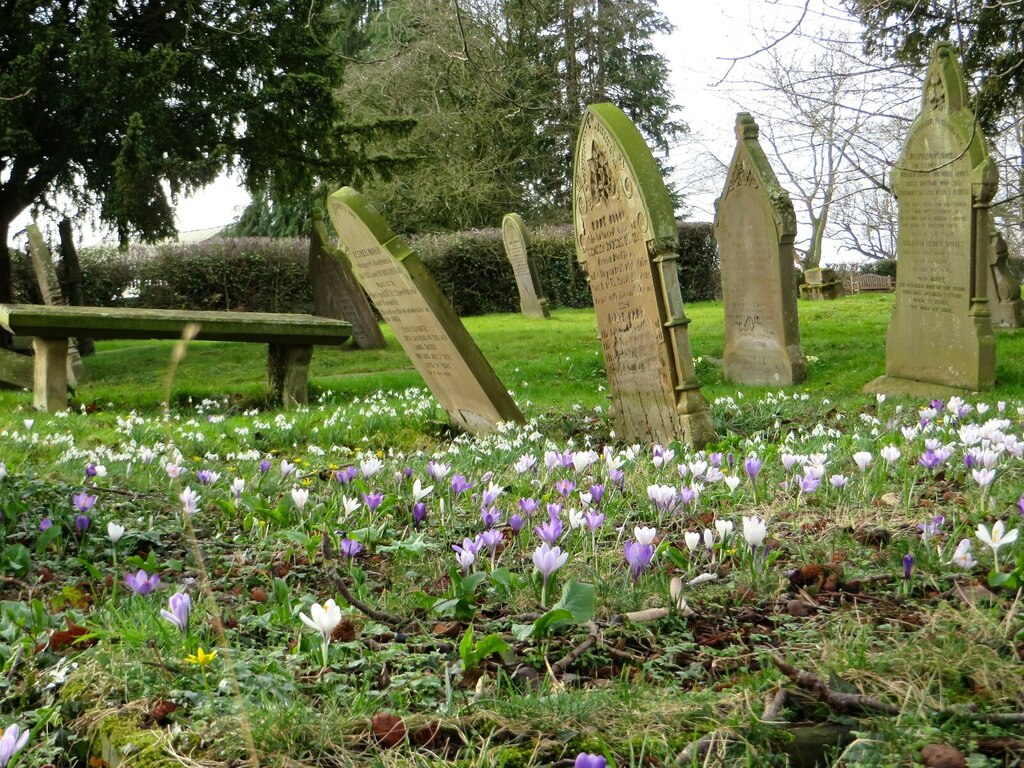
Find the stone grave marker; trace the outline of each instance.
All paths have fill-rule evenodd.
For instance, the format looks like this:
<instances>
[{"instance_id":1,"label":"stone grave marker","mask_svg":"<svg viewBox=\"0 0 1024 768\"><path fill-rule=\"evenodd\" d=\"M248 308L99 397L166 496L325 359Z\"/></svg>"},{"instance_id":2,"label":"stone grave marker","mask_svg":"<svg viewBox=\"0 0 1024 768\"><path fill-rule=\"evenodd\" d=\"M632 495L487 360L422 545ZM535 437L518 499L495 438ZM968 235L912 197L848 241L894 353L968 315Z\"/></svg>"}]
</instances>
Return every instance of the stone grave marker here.
<instances>
[{"instance_id":1,"label":"stone grave marker","mask_svg":"<svg viewBox=\"0 0 1024 768\"><path fill-rule=\"evenodd\" d=\"M1009 250L1008 244L998 229L992 229L990 245L990 267L988 273L987 293L993 327L1018 328L1024 326L1024 303L1021 299L1021 290L1020 285L1010 271L1008 266Z\"/></svg>"},{"instance_id":2,"label":"stone grave marker","mask_svg":"<svg viewBox=\"0 0 1024 768\"><path fill-rule=\"evenodd\" d=\"M29 250L34 272L43 303L47 305L64 305L65 303L53 264L52 257L38 226L33 223L28 226ZM73 388L85 380L85 370L77 346L72 338L69 342L67 357L67 384Z\"/></svg>"},{"instance_id":3,"label":"stone grave marker","mask_svg":"<svg viewBox=\"0 0 1024 768\"><path fill-rule=\"evenodd\" d=\"M920 110L911 126L892 175L892 186L898 201L898 272L894 306L887 334L886 376L869 383L866 390L928 397L955 391L975 391L993 388L995 377L995 342L987 299L990 242L989 207L997 186L997 169L989 157L985 136L969 108L964 77L951 43L936 43L926 76Z\"/></svg>"},{"instance_id":4,"label":"stone grave marker","mask_svg":"<svg viewBox=\"0 0 1024 768\"><path fill-rule=\"evenodd\" d=\"M698 448L716 438L708 406L695 375L677 271L677 229L671 200L657 165L639 130L620 109L607 103L587 107L576 144L573 181L574 230L578 260L589 278L600 333L611 398L611 416L619 439L668 443L678 438Z\"/></svg>"},{"instance_id":5,"label":"stone grave marker","mask_svg":"<svg viewBox=\"0 0 1024 768\"><path fill-rule=\"evenodd\" d=\"M750 113L738 113L735 125L737 144L728 172L724 191L716 203L714 233L719 246L725 321L724 373L728 380L740 384L766 386L789 386L805 378L806 363L800 344L794 272L796 221L790 197L781 187L759 143L758 127Z\"/></svg>"},{"instance_id":6,"label":"stone grave marker","mask_svg":"<svg viewBox=\"0 0 1024 768\"><path fill-rule=\"evenodd\" d=\"M358 349L382 349L386 347L384 336L362 288L354 275L347 256L331 244L322 209L313 210L310 236L309 269L313 291L314 315L344 320L352 324L352 337Z\"/></svg>"},{"instance_id":7,"label":"stone grave marker","mask_svg":"<svg viewBox=\"0 0 1024 768\"><path fill-rule=\"evenodd\" d=\"M520 298L521 312L527 317L549 318L550 314L547 299L543 297L543 293L534 261L529 253L529 239L524 220L517 214L511 213L504 216L502 223L502 234L505 251L512 266Z\"/></svg>"},{"instance_id":8,"label":"stone grave marker","mask_svg":"<svg viewBox=\"0 0 1024 768\"><path fill-rule=\"evenodd\" d=\"M804 271L805 283L801 284L799 288L800 296L808 300L832 300L842 297L846 292L842 281L834 270L830 268L812 268Z\"/></svg>"},{"instance_id":9,"label":"stone grave marker","mask_svg":"<svg viewBox=\"0 0 1024 768\"><path fill-rule=\"evenodd\" d=\"M524 421L519 409L414 251L390 229L384 220L355 189L345 187L328 197L328 212L339 235L341 246L350 258L354 273L385 321L389 324L413 363L438 401L457 425L473 433L492 431L499 422Z\"/></svg>"}]
</instances>

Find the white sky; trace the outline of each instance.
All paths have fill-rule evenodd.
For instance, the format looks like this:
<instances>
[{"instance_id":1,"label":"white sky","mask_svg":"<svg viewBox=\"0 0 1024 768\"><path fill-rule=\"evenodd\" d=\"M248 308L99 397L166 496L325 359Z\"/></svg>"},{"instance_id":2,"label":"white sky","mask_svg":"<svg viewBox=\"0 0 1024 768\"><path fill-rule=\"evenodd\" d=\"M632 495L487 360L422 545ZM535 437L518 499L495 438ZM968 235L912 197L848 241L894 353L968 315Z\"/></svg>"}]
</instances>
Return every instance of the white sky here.
<instances>
[{"instance_id":1,"label":"white sky","mask_svg":"<svg viewBox=\"0 0 1024 768\"><path fill-rule=\"evenodd\" d=\"M690 136L673 149L669 162L676 168L675 179L686 197L691 219L710 220L713 214L713 201L724 180L709 183L710 190L700 192L688 187L685 174L693 165L696 152L709 150L727 162L734 145L733 126L736 112L745 108L735 102L745 63L739 61L726 82L717 84L729 68L729 58L752 54L767 42L776 39L795 24L804 8L802 0L659 0L659 7L677 29L672 35L659 38L656 43L669 62L674 100L684 108L681 115L691 128ZM194 195L180 199L175 214L179 231L184 232L228 225L241 213L250 198L235 178L224 177ZM804 29L820 24L850 23L828 17L822 10L824 0L811 0L811 8L804 21ZM100 239L95 233L86 231L83 244L91 244ZM27 224L26 216L11 229L16 232ZM799 44L788 39L785 44Z\"/></svg>"}]
</instances>

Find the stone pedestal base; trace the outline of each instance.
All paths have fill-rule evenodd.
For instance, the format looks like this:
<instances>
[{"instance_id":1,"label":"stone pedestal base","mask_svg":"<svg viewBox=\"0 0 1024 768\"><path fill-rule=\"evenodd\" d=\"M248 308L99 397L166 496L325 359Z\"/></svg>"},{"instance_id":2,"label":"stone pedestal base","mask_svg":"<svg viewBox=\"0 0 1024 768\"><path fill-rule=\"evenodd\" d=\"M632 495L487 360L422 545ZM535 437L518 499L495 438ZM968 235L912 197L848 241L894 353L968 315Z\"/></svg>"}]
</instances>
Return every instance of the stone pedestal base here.
<instances>
[{"instance_id":1,"label":"stone pedestal base","mask_svg":"<svg viewBox=\"0 0 1024 768\"><path fill-rule=\"evenodd\" d=\"M895 397L910 397L928 401L935 399L945 400L953 396L964 397L977 394L971 390L932 383L883 375L869 382L862 388L862 392L869 394L882 394Z\"/></svg>"},{"instance_id":2,"label":"stone pedestal base","mask_svg":"<svg viewBox=\"0 0 1024 768\"><path fill-rule=\"evenodd\" d=\"M831 282L818 284L806 284L800 285L799 289L801 298L808 300L832 300L837 299L845 295L845 290L842 281L835 281Z\"/></svg>"}]
</instances>

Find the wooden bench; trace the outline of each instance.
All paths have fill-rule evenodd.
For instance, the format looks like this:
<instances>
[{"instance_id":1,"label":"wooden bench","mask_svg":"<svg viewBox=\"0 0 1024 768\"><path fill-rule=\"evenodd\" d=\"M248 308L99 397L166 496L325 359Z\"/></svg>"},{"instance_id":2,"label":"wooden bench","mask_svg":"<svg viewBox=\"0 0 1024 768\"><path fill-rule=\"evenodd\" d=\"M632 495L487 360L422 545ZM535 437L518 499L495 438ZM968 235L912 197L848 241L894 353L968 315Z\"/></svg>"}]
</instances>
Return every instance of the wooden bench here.
<instances>
[{"instance_id":1,"label":"wooden bench","mask_svg":"<svg viewBox=\"0 0 1024 768\"><path fill-rule=\"evenodd\" d=\"M202 312L147 309L26 305L0 305L0 325L13 334L33 337L34 361L34 407L51 412L67 408L67 372L68 338L87 337L98 339L177 339L185 335L200 340L268 343L268 377L274 402L293 407L307 402L308 370L313 345L340 345L349 339L352 331L351 324L338 320L307 315L233 312Z\"/></svg>"},{"instance_id":2,"label":"wooden bench","mask_svg":"<svg viewBox=\"0 0 1024 768\"><path fill-rule=\"evenodd\" d=\"M867 273L855 275L851 279L851 285L853 294L865 291L892 291L893 289L891 276Z\"/></svg>"}]
</instances>

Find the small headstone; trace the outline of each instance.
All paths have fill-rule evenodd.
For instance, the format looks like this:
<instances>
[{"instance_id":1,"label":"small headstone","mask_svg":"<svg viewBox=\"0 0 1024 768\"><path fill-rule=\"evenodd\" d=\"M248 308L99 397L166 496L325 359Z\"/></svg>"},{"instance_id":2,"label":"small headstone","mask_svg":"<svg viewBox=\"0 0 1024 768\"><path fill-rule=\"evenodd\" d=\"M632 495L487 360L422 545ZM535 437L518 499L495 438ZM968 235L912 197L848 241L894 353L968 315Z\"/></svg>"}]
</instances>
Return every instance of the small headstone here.
<instances>
[{"instance_id":1,"label":"small headstone","mask_svg":"<svg viewBox=\"0 0 1024 768\"><path fill-rule=\"evenodd\" d=\"M352 323L352 337L358 349L382 349L387 346L378 322L361 287L355 277L347 256L331 245L321 209L313 211L310 236L309 269L313 292L314 315L343 320Z\"/></svg>"},{"instance_id":2,"label":"small headstone","mask_svg":"<svg viewBox=\"0 0 1024 768\"><path fill-rule=\"evenodd\" d=\"M677 271L677 230L671 199L654 158L637 128L621 110L608 103L588 106L577 140L573 181L575 238L578 259L588 276L598 322L612 403L611 416L619 439L668 443L678 438L698 448L716 438L708 406L695 375Z\"/></svg>"},{"instance_id":3,"label":"small headstone","mask_svg":"<svg viewBox=\"0 0 1024 768\"><path fill-rule=\"evenodd\" d=\"M990 247L990 268L988 272L988 280L987 293L993 326L1004 328L1017 328L1024 327L1024 303L1021 299L1021 287L1010 271L1008 264L1009 248L999 229L992 229Z\"/></svg>"},{"instance_id":4,"label":"small headstone","mask_svg":"<svg viewBox=\"0 0 1024 768\"><path fill-rule=\"evenodd\" d=\"M501 422L524 421L520 411L414 251L390 229L384 220L355 189L345 187L328 197L328 212L339 235L341 246L350 259L354 273L438 401L457 425L473 433L491 431Z\"/></svg>"},{"instance_id":5,"label":"small headstone","mask_svg":"<svg viewBox=\"0 0 1024 768\"><path fill-rule=\"evenodd\" d=\"M739 113L736 122L737 145L728 173L724 192L716 203L715 236L719 246L725 321L724 373L728 380L739 384L767 386L787 386L804 380L806 364L800 345L794 272L796 223L793 207L788 194L781 187L758 141L758 127L751 114Z\"/></svg>"},{"instance_id":6,"label":"small headstone","mask_svg":"<svg viewBox=\"0 0 1024 768\"><path fill-rule=\"evenodd\" d=\"M33 223L28 226L29 250L34 272L43 303L47 305L64 305L65 303L55 271L50 251L37 225ZM85 372L81 357L76 344L71 340L68 347L67 362L67 384L73 388L85 380Z\"/></svg>"},{"instance_id":7,"label":"small headstone","mask_svg":"<svg viewBox=\"0 0 1024 768\"><path fill-rule=\"evenodd\" d=\"M995 377L995 342L986 296L990 263L989 206L997 186L997 169L989 156L986 139L968 106L967 87L952 43L935 44L923 89L921 110L912 124L892 176L892 186L899 204L897 245L898 277L886 348L886 377L869 383L868 391L909 393L926 397L952 390L975 391L993 388Z\"/></svg>"},{"instance_id":8,"label":"small headstone","mask_svg":"<svg viewBox=\"0 0 1024 768\"><path fill-rule=\"evenodd\" d=\"M512 213L504 217L502 223L502 232L505 251L512 266L520 297L521 312L529 317L550 318L547 299L543 295L535 264L529 252L529 237L523 220L518 214Z\"/></svg>"},{"instance_id":9,"label":"small headstone","mask_svg":"<svg viewBox=\"0 0 1024 768\"><path fill-rule=\"evenodd\" d=\"M810 300L830 300L842 297L845 293L843 282L834 270L829 268L811 268L803 272L805 283L801 285L799 289L801 297Z\"/></svg>"}]
</instances>

